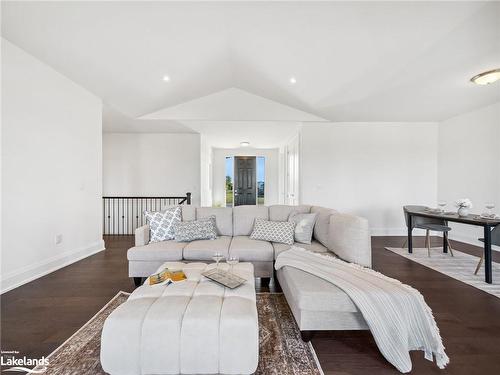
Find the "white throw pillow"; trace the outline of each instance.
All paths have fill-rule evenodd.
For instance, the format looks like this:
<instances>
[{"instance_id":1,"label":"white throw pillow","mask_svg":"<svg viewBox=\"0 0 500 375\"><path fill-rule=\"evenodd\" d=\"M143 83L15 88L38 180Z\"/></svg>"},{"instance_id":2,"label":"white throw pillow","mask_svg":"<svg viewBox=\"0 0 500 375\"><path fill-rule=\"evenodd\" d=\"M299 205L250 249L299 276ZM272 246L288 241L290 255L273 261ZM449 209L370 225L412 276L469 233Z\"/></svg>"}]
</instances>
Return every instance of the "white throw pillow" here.
<instances>
[{"instance_id":1,"label":"white throw pillow","mask_svg":"<svg viewBox=\"0 0 500 375\"><path fill-rule=\"evenodd\" d=\"M174 229L177 224L181 222L181 206L176 206L178 207L169 208L164 211L160 212L151 212L145 211L145 216L150 228L150 242L157 242L174 239Z\"/></svg>"},{"instance_id":2,"label":"white throw pillow","mask_svg":"<svg viewBox=\"0 0 500 375\"><path fill-rule=\"evenodd\" d=\"M289 222L270 221L258 218L256 218L253 231L250 236L251 239L260 240L283 243L293 245L294 241L294 231L295 223L288 221Z\"/></svg>"},{"instance_id":3,"label":"white throw pillow","mask_svg":"<svg viewBox=\"0 0 500 375\"><path fill-rule=\"evenodd\" d=\"M296 242L307 244L311 244L312 237L315 223L317 218L317 213L304 213L292 212L289 217L288 221L295 223L295 227L294 236Z\"/></svg>"},{"instance_id":4,"label":"white throw pillow","mask_svg":"<svg viewBox=\"0 0 500 375\"><path fill-rule=\"evenodd\" d=\"M175 235L175 240L178 242L191 242L195 240L209 240L216 239L217 237L216 225L215 216L208 216L210 217L202 218L197 220L181 222L176 225L174 229Z\"/></svg>"}]
</instances>

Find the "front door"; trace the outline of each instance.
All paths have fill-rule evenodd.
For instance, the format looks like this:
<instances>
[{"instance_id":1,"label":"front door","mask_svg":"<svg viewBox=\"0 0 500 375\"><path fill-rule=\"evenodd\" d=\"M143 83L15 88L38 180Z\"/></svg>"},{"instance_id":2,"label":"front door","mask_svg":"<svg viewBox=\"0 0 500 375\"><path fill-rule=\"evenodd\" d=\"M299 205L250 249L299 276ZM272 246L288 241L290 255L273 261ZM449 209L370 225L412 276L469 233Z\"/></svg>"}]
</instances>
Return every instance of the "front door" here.
<instances>
[{"instance_id":1,"label":"front door","mask_svg":"<svg viewBox=\"0 0 500 375\"><path fill-rule=\"evenodd\" d=\"M234 161L234 184L235 188L234 193L234 206L243 205L256 205L256 156L235 156Z\"/></svg>"}]
</instances>

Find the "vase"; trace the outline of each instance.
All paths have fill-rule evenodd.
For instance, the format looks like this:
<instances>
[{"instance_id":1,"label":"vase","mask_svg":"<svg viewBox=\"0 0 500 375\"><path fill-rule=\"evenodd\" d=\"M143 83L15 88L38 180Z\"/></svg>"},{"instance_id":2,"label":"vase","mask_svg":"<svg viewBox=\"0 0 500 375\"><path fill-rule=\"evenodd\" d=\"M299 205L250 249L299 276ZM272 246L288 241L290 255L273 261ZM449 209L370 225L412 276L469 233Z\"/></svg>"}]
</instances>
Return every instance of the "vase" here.
<instances>
[{"instance_id":1,"label":"vase","mask_svg":"<svg viewBox=\"0 0 500 375\"><path fill-rule=\"evenodd\" d=\"M469 215L469 208L465 207L460 207L458 210L458 215L461 217L465 217Z\"/></svg>"}]
</instances>

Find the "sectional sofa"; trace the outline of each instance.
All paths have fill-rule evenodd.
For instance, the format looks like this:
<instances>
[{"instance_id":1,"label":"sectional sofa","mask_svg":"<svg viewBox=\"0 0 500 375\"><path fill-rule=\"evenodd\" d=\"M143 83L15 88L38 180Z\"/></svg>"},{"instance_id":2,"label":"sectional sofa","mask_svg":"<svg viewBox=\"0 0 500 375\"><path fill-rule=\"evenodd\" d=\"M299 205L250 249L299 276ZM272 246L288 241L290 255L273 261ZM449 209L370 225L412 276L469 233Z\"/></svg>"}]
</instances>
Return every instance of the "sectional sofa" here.
<instances>
[{"instance_id":1,"label":"sectional sofa","mask_svg":"<svg viewBox=\"0 0 500 375\"><path fill-rule=\"evenodd\" d=\"M215 215L219 237L214 240L199 240L187 243L172 241L157 242L149 244L149 229L147 225L137 229L135 233L135 246L128 250L129 276L134 278L137 285L142 278L155 272L166 261L211 261L213 255L217 250L227 256L231 254L239 257L241 262L250 262L254 265L255 276L269 280L274 274L273 262L281 252L289 249L290 245L250 239L255 219L260 218L275 221L287 221L292 212L318 213L311 244L295 244L312 252L331 254L349 262L371 267L371 244L369 226L366 219L327 208L307 205L291 206L286 205L262 206L239 206L232 208L221 208L195 207L186 204L182 209L182 221L188 221ZM344 292L335 286L313 275L294 268L286 267L278 271L276 275L304 338L308 340L310 331L327 330L367 329L367 325L355 305Z\"/></svg>"}]
</instances>

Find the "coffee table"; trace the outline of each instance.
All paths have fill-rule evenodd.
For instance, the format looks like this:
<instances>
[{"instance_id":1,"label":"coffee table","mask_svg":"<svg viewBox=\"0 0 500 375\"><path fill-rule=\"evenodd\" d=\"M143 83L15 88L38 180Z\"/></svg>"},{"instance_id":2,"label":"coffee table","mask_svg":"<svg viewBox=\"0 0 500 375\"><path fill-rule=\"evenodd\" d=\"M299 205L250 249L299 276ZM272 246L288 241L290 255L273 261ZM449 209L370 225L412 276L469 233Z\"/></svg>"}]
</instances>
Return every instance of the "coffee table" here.
<instances>
[{"instance_id":1,"label":"coffee table","mask_svg":"<svg viewBox=\"0 0 500 375\"><path fill-rule=\"evenodd\" d=\"M186 274L187 280L169 285L141 286L132 293L127 301L112 312L105 322L102 333L101 344L101 365L106 373L123 375L156 374L250 374L255 372L258 362L259 339L253 264L249 263L240 263L234 266L233 273L248 280L236 289L226 288L203 277L201 273L213 268L216 264L171 262L167 262L159 268L182 269ZM219 264L220 268L225 269L227 264Z\"/></svg>"}]
</instances>

